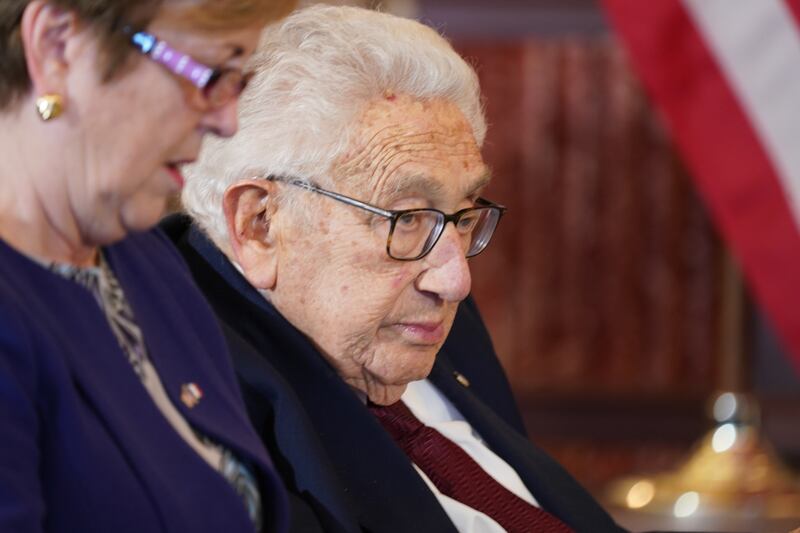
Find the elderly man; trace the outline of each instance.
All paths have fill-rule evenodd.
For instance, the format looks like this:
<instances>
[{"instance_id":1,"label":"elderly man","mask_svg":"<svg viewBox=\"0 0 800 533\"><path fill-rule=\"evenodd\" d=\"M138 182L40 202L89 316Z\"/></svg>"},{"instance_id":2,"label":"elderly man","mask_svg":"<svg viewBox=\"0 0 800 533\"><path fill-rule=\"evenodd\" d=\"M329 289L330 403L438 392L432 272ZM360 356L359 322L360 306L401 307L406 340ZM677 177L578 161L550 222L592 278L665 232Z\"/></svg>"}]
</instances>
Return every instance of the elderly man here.
<instances>
[{"instance_id":1,"label":"elderly man","mask_svg":"<svg viewBox=\"0 0 800 533\"><path fill-rule=\"evenodd\" d=\"M255 76L240 105L240 133L230 141L210 142L189 174L183 200L196 225L173 219L167 226L219 316L228 338L251 415L295 498L296 529L388 532L621 531L611 519L565 471L526 440L506 382L474 305L467 298L471 284L468 259L485 249L505 209L481 197L491 175L479 152L485 129L476 74L435 31L415 22L357 8L315 7L297 13L266 34L253 64Z\"/></svg>"}]
</instances>

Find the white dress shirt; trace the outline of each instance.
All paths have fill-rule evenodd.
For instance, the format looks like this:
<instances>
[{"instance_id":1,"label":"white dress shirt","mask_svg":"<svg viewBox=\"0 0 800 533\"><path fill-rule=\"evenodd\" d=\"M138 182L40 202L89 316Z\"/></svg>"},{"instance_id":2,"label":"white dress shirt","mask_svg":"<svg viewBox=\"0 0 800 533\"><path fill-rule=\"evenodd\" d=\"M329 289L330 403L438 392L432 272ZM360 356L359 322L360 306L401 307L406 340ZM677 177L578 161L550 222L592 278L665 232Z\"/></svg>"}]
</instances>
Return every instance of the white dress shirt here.
<instances>
[{"instance_id":1,"label":"white dress shirt","mask_svg":"<svg viewBox=\"0 0 800 533\"><path fill-rule=\"evenodd\" d=\"M419 420L426 425L435 429L462 449L486 472L507 489L529 503L539 506L514 469L489 449L482 439L447 398L442 395L430 381L423 380L410 383L401 399ZM441 493L422 471L414 464L417 471L434 494L460 533L504 533L505 531L499 524L487 515Z\"/></svg>"}]
</instances>

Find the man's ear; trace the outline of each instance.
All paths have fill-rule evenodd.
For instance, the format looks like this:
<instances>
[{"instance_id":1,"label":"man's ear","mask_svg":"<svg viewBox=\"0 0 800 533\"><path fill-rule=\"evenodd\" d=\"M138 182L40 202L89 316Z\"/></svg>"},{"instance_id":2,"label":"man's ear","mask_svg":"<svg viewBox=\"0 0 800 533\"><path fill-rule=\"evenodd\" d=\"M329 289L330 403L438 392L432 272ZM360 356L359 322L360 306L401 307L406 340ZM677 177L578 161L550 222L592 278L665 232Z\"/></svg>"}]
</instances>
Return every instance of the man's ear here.
<instances>
[{"instance_id":1,"label":"man's ear","mask_svg":"<svg viewBox=\"0 0 800 533\"><path fill-rule=\"evenodd\" d=\"M267 180L248 180L238 182L227 189L223 198L223 209L232 253L248 281L258 289L272 289L276 284L279 247L275 228L273 222L277 207L274 199L275 183Z\"/></svg>"},{"instance_id":2,"label":"man's ear","mask_svg":"<svg viewBox=\"0 0 800 533\"><path fill-rule=\"evenodd\" d=\"M34 96L53 94L66 98L66 81L69 65L67 48L69 40L80 32L80 22L74 13L43 0L33 0L28 4L23 13L20 29L25 51L26 64Z\"/></svg>"}]
</instances>

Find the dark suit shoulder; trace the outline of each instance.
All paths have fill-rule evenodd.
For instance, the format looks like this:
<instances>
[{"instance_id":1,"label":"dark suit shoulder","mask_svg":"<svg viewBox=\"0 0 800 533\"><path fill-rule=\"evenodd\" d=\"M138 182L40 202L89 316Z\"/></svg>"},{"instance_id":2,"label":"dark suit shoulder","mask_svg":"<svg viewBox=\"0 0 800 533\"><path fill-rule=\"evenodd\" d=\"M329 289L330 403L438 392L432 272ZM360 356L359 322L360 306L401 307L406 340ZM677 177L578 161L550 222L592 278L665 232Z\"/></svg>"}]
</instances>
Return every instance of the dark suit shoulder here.
<instances>
[{"instance_id":1,"label":"dark suit shoulder","mask_svg":"<svg viewBox=\"0 0 800 533\"><path fill-rule=\"evenodd\" d=\"M465 377L472 392L491 408L508 424L523 435L527 435L521 414L514 398L508 379L496 353L488 331L481 317L474 299L470 296L461 303L449 335L438 357L442 364L447 366L451 375L456 372Z\"/></svg>"}]
</instances>

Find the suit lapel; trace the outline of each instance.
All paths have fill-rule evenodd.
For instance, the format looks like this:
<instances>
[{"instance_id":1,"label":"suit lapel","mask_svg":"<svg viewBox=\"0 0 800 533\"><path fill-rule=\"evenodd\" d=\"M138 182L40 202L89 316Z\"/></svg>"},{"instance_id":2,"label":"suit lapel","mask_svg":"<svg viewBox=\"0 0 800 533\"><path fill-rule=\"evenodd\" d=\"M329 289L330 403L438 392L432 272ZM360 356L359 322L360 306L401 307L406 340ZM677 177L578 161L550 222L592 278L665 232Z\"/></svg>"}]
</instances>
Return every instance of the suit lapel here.
<instances>
[{"instance_id":1,"label":"suit lapel","mask_svg":"<svg viewBox=\"0 0 800 533\"><path fill-rule=\"evenodd\" d=\"M262 353L269 353L271 361L280 374L293 386L295 396L302 405L322 445L331 459L336 475L358 508L358 520L367 530L402 533L410 531L452 531L452 525L435 499L409 463L408 459L373 418L358 398L297 330L272 310L273 316L266 320L250 321L250 325L242 333L247 342L262 348Z\"/></svg>"},{"instance_id":2,"label":"suit lapel","mask_svg":"<svg viewBox=\"0 0 800 533\"><path fill-rule=\"evenodd\" d=\"M327 455L318 440L314 437L315 431L293 390L274 368L266 358L253 350L252 346L241 338L239 334L224 324L224 331L231 349L231 353L243 384L243 389L252 421L271 454L272 458L290 489L312 501L316 512L324 511L326 527L331 530L355 532L360 530L354 519L353 504L341 489L340 482L327 462Z\"/></svg>"},{"instance_id":3,"label":"suit lapel","mask_svg":"<svg viewBox=\"0 0 800 533\"><path fill-rule=\"evenodd\" d=\"M386 532L431 531L444 532L453 530L453 526L432 494L412 467L408 458L371 415L365 406L341 379L330 370L317 369L290 376L290 381L301 384L296 391L314 423L321 440L328 451L347 490L359 504L362 523L369 530ZM315 352L312 357L320 358Z\"/></svg>"},{"instance_id":4,"label":"suit lapel","mask_svg":"<svg viewBox=\"0 0 800 533\"><path fill-rule=\"evenodd\" d=\"M454 378L454 371L445 353L441 351L429 378L457 408L493 451L515 469L524 483L544 509L558 517L577 531L606 532L617 532L622 531L588 493L557 463L518 432L512 428L483 403L467 388Z\"/></svg>"}]
</instances>

